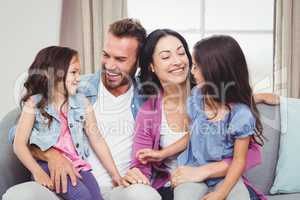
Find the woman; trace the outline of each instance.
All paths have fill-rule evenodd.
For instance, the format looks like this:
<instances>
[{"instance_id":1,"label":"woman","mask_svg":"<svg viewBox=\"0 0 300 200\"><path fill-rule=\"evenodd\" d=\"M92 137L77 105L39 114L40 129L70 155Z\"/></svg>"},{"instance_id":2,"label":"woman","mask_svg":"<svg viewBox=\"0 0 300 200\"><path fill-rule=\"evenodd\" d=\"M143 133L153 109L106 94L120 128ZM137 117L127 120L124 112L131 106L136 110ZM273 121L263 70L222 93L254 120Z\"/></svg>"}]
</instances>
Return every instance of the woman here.
<instances>
[{"instance_id":1,"label":"woman","mask_svg":"<svg viewBox=\"0 0 300 200\"><path fill-rule=\"evenodd\" d=\"M188 119L186 115L186 100L192 84L190 76L190 70L192 63L191 58L186 41L181 35L174 31L167 29L158 29L149 34L141 54L140 61L141 68L140 77L144 94L148 96L149 100L141 107L137 116L134 142L132 158L132 167L138 168L149 180L154 188L158 190L163 199L173 199L173 191L171 185L176 186L186 182L199 182L208 178L219 177L224 177L229 166L231 159L213 163L196 168L186 166L177 168L177 155L169 157L174 152L182 151L186 146L186 139L179 140L182 138L188 138ZM260 163L260 154L259 147L254 145L249 151L247 162L247 169L251 168ZM251 196L256 194L250 190ZM171 178L172 173L177 175ZM163 149L168 146L167 151ZM179 181L176 177L180 177ZM173 147L178 149L171 149Z\"/></svg>"}]
</instances>

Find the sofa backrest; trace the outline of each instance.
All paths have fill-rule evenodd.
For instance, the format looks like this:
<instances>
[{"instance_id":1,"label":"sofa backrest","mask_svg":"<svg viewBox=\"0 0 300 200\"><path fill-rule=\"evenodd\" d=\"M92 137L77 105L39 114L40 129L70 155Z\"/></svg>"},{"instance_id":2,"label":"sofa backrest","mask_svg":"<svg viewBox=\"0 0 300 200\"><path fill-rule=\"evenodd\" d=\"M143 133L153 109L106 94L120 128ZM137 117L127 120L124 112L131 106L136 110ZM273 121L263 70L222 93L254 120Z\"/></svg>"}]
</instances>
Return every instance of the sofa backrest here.
<instances>
[{"instance_id":1,"label":"sofa backrest","mask_svg":"<svg viewBox=\"0 0 300 200\"><path fill-rule=\"evenodd\" d=\"M259 104L258 107L263 125L263 134L267 139L262 149L262 164L261 164L253 169L248 171L246 175L254 186L265 194L269 194L269 191L273 183L275 175L275 171L277 163L280 138L280 106L271 106L264 104Z\"/></svg>"}]
</instances>

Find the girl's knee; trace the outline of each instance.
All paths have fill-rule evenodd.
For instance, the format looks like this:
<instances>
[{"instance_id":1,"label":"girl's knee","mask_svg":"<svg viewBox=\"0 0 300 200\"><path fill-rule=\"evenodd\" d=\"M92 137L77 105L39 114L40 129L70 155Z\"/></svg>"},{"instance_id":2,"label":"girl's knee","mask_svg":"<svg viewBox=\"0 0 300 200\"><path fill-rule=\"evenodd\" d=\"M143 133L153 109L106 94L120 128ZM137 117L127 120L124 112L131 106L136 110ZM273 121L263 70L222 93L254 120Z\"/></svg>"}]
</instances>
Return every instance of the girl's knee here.
<instances>
[{"instance_id":1,"label":"girl's knee","mask_svg":"<svg viewBox=\"0 0 300 200\"><path fill-rule=\"evenodd\" d=\"M60 196L67 200L93 200L92 194L91 193L88 189L82 182L78 181L76 186L73 186L68 180L68 187L67 192L63 194L63 192Z\"/></svg>"},{"instance_id":2,"label":"girl's knee","mask_svg":"<svg viewBox=\"0 0 300 200\"><path fill-rule=\"evenodd\" d=\"M242 180L241 180L236 183L236 184L232 189L228 195L226 199L227 200L235 200L237 199L250 200L250 195L249 191L246 186Z\"/></svg>"},{"instance_id":3,"label":"girl's knee","mask_svg":"<svg viewBox=\"0 0 300 200\"><path fill-rule=\"evenodd\" d=\"M174 190L174 200L184 200L188 199L193 200L200 200L198 199L202 197L208 192L208 188L206 184L204 183L184 183L182 184L177 186Z\"/></svg>"},{"instance_id":4,"label":"girl's knee","mask_svg":"<svg viewBox=\"0 0 300 200\"><path fill-rule=\"evenodd\" d=\"M126 188L123 188L122 191L119 191L119 195L123 197L121 198L124 200L141 200L139 199L148 200L161 200L161 196L159 194L155 189L148 185L140 184L134 184Z\"/></svg>"}]
</instances>

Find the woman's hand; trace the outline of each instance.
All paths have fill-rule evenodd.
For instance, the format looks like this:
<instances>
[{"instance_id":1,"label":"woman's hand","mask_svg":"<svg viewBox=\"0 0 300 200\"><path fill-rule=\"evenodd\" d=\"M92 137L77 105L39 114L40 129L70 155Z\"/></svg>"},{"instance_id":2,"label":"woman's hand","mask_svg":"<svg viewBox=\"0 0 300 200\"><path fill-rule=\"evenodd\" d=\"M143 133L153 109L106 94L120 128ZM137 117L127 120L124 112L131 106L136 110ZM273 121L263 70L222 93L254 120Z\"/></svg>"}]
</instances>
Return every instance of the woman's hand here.
<instances>
[{"instance_id":1,"label":"woman's hand","mask_svg":"<svg viewBox=\"0 0 300 200\"><path fill-rule=\"evenodd\" d=\"M225 198L224 194L218 191L213 191L215 192L211 192L206 195L201 199L199 200L224 200Z\"/></svg>"},{"instance_id":2,"label":"woman's hand","mask_svg":"<svg viewBox=\"0 0 300 200\"><path fill-rule=\"evenodd\" d=\"M143 164L147 164L149 162L159 162L163 160L164 158L163 151L161 150L145 149L140 149L136 154L137 159Z\"/></svg>"},{"instance_id":3,"label":"woman's hand","mask_svg":"<svg viewBox=\"0 0 300 200\"><path fill-rule=\"evenodd\" d=\"M183 183L190 182L201 182L207 179L209 175L207 172L200 167L181 166L180 165L171 175L171 182L173 187L175 187Z\"/></svg>"},{"instance_id":4,"label":"woman's hand","mask_svg":"<svg viewBox=\"0 0 300 200\"><path fill-rule=\"evenodd\" d=\"M263 103L271 105L276 105L280 104L280 97L278 95L271 93L256 93L258 94L254 94L254 99L256 103Z\"/></svg>"},{"instance_id":5,"label":"woman's hand","mask_svg":"<svg viewBox=\"0 0 300 200\"><path fill-rule=\"evenodd\" d=\"M37 169L33 174L34 180L43 186L44 186L50 189L50 190L54 190L53 183L47 173L41 169Z\"/></svg>"}]
</instances>

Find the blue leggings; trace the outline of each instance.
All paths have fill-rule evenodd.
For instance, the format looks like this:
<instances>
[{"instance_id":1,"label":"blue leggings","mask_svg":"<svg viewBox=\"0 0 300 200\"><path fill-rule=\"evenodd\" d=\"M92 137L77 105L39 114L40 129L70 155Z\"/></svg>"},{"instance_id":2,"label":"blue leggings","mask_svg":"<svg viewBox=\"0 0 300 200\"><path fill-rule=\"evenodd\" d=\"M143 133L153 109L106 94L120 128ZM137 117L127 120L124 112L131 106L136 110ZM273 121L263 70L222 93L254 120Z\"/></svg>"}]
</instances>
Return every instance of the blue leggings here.
<instances>
[{"instance_id":1,"label":"blue leggings","mask_svg":"<svg viewBox=\"0 0 300 200\"><path fill-rule=\"evenodd\" d=\"M61 197L66 200L103 200L102 195L101 197L100 189L96 180L91 171L80 171L80 176L81 174L82 178L77 180L77 185L75 186L72 185L70 177L68 177L67 184L67 192L58 194ZM50 175L50 174L47 162L42 161L38 161L39 164L48 175Z\"/></svg>"}]
</instances>

